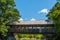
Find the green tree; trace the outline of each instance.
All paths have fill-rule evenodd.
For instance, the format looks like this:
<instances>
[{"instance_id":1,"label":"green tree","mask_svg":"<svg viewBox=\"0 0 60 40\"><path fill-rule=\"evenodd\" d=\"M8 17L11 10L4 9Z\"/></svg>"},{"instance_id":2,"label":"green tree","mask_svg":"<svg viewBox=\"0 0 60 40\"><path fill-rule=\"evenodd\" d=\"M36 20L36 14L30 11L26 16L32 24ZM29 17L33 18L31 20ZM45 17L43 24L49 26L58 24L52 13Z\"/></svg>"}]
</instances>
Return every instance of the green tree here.
<instances>
[{"instance_id":1,"label":"green tree","mask_svg":"<svg viewBox=\"0 0 60 40\"><path fill-rule=\"evenodd\" d=\"M0 33L5 34L7 34L5 33L9 30L7 30L9 27L5 25L9 22L17 21L19 18L20 17L19 14L18 9L17 11L16 6L14 0L0 0Z\"/></svg>"},{"instance_id":2,"label":"green tree","mask_svg":"<svg viewBox=\"0 0 60 40\"><path fill-rule=\"evenodd\" d=\"M60 0L55 0L59 2L60 2Z\"/></svg>"},{"instance_id":3,"label":"green tree","mask_svg":"<svg viewBox=\"0 0 60 40\"><path fill-rule=\"evenodd\" d=\"M60 2L57 2L50 11L47 16L48 16L48 19L52 20L54 23L54 27L57 29L55 30L56 32L57 37L60 36ZM59 40L60 40L60 39L59 38Z\"/></svg>"}]
</instances>

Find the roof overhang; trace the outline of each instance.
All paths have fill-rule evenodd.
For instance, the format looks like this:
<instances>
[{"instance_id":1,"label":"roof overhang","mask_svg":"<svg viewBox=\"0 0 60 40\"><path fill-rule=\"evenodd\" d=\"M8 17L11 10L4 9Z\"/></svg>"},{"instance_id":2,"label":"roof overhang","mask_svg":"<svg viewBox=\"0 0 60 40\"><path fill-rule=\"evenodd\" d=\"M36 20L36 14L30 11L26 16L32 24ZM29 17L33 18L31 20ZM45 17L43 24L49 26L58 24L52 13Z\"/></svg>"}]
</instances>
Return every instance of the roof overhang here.
<instances>
[{"instance_id":1,"label":"roof overhang","mask_svg":"<svg viewBox=\"0 0 60 40\"><path fill-rule=\"evenodd\" d=\"M11 26L15 25L16 26L50 26L48 25L52 26L53 24L53 22L49 22L45 20L37 20L33 21L21 21L11 22L6 25L10 26L11 24Z\"/></svg>"}]
</instances>

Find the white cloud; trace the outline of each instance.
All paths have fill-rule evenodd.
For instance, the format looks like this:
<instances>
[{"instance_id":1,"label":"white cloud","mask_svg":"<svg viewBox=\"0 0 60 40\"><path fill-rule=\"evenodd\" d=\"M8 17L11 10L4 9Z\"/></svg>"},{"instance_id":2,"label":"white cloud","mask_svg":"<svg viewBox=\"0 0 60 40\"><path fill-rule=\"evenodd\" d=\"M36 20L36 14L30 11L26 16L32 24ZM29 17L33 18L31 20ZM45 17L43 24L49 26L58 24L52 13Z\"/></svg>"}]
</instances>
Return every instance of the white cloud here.
<instances>
[{"instance_id":1,"label":"white cloud","mask_svg":"<svg viewBox=\"0 0 60 40\"><path fill-rule=\"evenodd\" d=\"M23 21L23 18L21 18L17 21Z\"/></svg>"},{"instance_id":2,"label":"white cloud","mask_svg":"<svg viewBox=\"0 0 60 40\"><path fill-rule=\"evenodd\" d=\"M39 13L48 13L50 11L47 9L43 9L38 12Z\"/></svg>"},{"instance_id":3,"label":"white cloud","mask_svg":"<svg viewBox=\"0 0 60 40\"><path fill-rule=\"evenodd\" d=\"M31 21L35 21L37 19L32 18Z\"/></svg>"}]
</instances>

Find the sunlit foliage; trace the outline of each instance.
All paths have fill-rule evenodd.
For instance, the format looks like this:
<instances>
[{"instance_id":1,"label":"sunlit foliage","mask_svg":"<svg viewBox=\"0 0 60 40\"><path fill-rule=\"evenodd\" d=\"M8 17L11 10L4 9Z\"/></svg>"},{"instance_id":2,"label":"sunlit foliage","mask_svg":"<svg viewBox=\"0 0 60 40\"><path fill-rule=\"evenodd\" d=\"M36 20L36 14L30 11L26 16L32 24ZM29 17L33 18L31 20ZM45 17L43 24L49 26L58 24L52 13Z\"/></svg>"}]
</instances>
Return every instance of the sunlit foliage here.
<instances>
[{"instance_id":1,"label":"sunlit foliage","mask_svg":"<svg viewBox=\"0 0 60 40\"><path fill-rule=\"evenodd\" d=\"M5 33L9 30L7 30L9 27L5 25L9 22L12 22L18 20L19 18L19 13L17 9L16 10L16 6L14 0L0 0L0 32L3 34L7 34Z\"/></svg>"}]
</instances>

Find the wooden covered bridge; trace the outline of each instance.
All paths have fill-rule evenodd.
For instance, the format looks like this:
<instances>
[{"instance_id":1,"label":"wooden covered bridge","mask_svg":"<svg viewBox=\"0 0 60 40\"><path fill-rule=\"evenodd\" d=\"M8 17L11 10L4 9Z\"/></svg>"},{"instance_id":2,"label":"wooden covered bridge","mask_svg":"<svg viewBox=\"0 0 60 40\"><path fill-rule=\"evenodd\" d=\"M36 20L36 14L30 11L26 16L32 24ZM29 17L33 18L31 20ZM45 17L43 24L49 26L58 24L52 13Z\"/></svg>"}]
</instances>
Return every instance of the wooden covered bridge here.
<instances>
[{"instance_id":1,"label":"wooden covered bridge","mask_svg":"<svg viewBox=\"0 0 60 40\"><path fill-rule=\"evenodd\" d=\"M8 31L10 32L14 32L27 33L45 33L43 34L48 33L54 33L54 26L53 22L45 20L38 20L40 21L34 20L36 21L19 21L6 24L12 28Z\"/></svg>"},{"instance_id":2,"label":"wooden covered bridge","mask_svg":"<svg viewBox=\"0 0 60 40\"><path fill-rule=\"evenodd\" d=\"M54 29L55 31L54 25L52 21L44 20L36 20L32 21L21 21L11 22L6 25L10 26L9 32L13 33L17 33L30 34L45 34L46 37L46 34L48 38L49 34L51 37L54 33Z\"/></svg>"}]
</instances>

